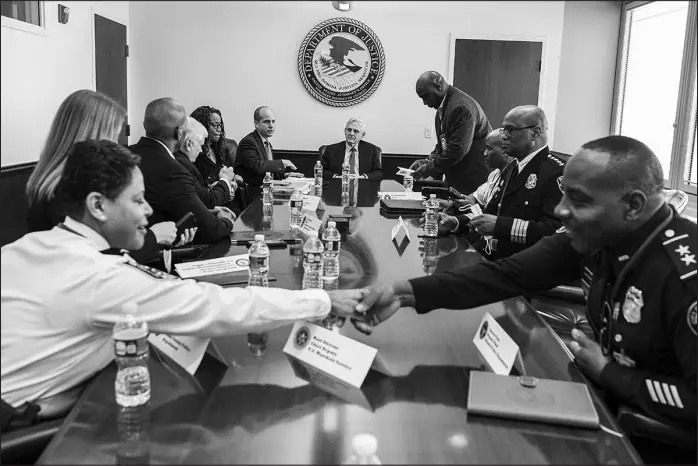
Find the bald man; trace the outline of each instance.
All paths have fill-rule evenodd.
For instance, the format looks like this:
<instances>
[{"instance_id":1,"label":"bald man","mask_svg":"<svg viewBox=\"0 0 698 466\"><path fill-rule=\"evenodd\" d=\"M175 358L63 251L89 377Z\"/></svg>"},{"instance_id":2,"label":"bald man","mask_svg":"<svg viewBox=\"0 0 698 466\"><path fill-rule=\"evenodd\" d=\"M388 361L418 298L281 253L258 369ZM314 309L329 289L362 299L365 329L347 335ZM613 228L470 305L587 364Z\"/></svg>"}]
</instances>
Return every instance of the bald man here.
<instances>
[{"instance_id":1,"label":"bald man","mask_svg":"<svg viewBox=\"0 0 698 466\"><path fill-rule=\"evenodd\" d=\"M189 212L193 213L197 221L198 230L194 239L195 243L210 243L226 237L232 232L235 215L228 209L217 208L210 211L198 196L195 185L189 172L175 159L174 154L181 149L183 139L189 128L187 114L183 105L173 98L162 98L153 101L147 105L143 124L146 135L128 149L141 156L140 168L144 178L146 200L154 210L149 220L151 224L166 221L176 222Z\"/></svg>"},{"instance_id":2,"label":"bald man","mask_svg":"<svg viewBox=\"0 0 698 466\"><path fill-rule=\"evenodd\" d=\"M481 215L473 216L468 211L456 217L458 226L451 229L467 235L476 248L489 259L503 258L529 247L544 237L554 234L561 224L554 211L562 196L561 179L565 162L549 152L547 141L547 120L542 109L536 106L519 106L506 113L501 131L502 148L506 154L515 159L516 163L509 164L502 172Z\"/></svg>"},{"instance_id":3,"label":"bald man","mask_svg":"<svg viewBox=\"0 0 698 466\"><path fill-rule=\"evenodd\" d=\"M437 110L435 118L435 128L438 141L434 150L427 159L417 160L410 167L416 171L413 175L415 179L431 176L439 180L444 174L448 185L463 193L472 193L486 180L489 172L484 161L485 138L492 129L487 117L478 102L467 94L451 85L436 71L427 71L420 76L416 83L416 93L426 106Z\"/></svg>"},{"instance_id":4,"label":"bald man","mask_svg":"<svg viewBox=\"0 0 698 466\"><path fill-rule=\"evenodd\" d=\"M522 252L502 260L480 263L441 273L376 287L357 310L361 312L375 303L381 306L374 318L374 323L385 321L401 307L414 308L420 315L439 309L469 309L509 298L548 290L558 285L581 279L587 298L587 315L595 334L593 339L574 329L569 346L578 368L603 389L611 407L624 406L625 418L636 420L630 435L642 435L631 440L647 462L660 450L659 460L665 464L696 459L697 404L696 400L697 348L697 309L698 273L695 250L698 237L694 223L681 217L664 200L662 167L656 155L641 141L621 136L610 136L586 143L571 157L565 168L561 185L565 193L555 211L565 227ZM693 439L693 448L686 452L677 444L670 446L660 444L679 437L657 435L663 429L643 430L649 423L631 413L638 411L654 421L670 425L668 431L682 429L686 437Z\"/></svg>"}]
</instances>

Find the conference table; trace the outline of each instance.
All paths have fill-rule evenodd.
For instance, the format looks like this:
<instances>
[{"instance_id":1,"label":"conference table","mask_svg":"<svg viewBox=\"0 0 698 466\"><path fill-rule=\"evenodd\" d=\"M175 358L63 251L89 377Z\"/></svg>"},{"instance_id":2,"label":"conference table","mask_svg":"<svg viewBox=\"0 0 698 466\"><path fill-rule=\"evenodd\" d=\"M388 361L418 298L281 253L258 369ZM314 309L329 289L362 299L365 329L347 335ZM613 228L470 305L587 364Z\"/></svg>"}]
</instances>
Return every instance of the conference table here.
<instances>
[{"instance_id":1,"label":"conference table","mask_svg":"<svg viewBox=\"0 0 698 466\"><path fill-rule=\"evenodd\" d=\"M370 370L361 388L332 393L297 376L282 349L291 331L289 324L270 333L267 351L260 357L249 352L246 335L217 339L215 343L228 366L218 365L211 387L196 386L151 356L151 398L140 436L142 450L135 460L157 464L252 463L341 464L352 452L352 439L359 434L372 434L377 440L377 456L383 464L411 463L618 464L642 462L593 388L592 397L604 429L595 430L469 415L466 408L469 372L484 368L472 340L485 312L494 317L519 346L521 356L514 370L533 377L588 383L566 353L559 339L524 298L516 298L474 309L455 311L439 310L420 316L412 309L402 309L366 337L348 323L335 330L378 349L379 354L390 370L390 375ZM358 288L442 271L484 260L461 236L442 237L425 244L416 218L406 220L410 240L392 241L390 233L397 220L380 214L378 192L403 191L397 181L353 181L350 206L341 206L339 179L326 186L316 216L324 222L332 213L351 216L349 230L341 245L339 289ZM114 364L95 376L40 459L39 464L109 464L130 462L120 454L120 412L114 398ZM276 201L272 219L262 217L262 205L258 199L237 218L234 232L264 232L270 237L289 228L288 202ZM302 281L302 246L271 250L270 264L271 286L300 290ZM245 246L232 246L228 238L206 248L202 259L247 253Z\"/></svg>"}]
</instances>

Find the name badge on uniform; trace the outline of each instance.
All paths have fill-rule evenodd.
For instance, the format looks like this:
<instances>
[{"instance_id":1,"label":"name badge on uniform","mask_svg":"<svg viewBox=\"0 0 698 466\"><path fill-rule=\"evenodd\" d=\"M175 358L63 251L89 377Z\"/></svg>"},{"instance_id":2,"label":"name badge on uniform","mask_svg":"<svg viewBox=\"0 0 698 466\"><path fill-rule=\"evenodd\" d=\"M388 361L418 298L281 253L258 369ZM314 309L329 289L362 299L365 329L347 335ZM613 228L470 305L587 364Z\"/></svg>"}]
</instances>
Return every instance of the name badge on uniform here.
<instances>
[{"instance_id":1,"label":"name badge on uniform","mask_svg":"<svg viewBox=\"0 0 698 466\"><path fill-rule=\"evenodd\" d=\"M446 143L446 139L445 136L442 135L440 139L441 147L442 151L445 150Z\"/></svg>"},{"instance_id":2,"label":"name badge on uniform","mask_svg":"<svg viewBox=\"0 0 698 466\"><path fill-rule=\"evenodd\" d=\"M628 323L639 323L641 319L641 311L644 304L642 296L642 291L632 286L626 292L625 300L622 307L622 310L624 318Z\"/></svg>"},{"instance_id":3,"label":"name badge on uniform","mask_svg":"<svg viewBox=\"0 0 698 466\"><path fill-rule=\"evenodd\" d=\"M537 176L534 172L533 174L530 174L526 182L525 187L530 190L531 189L535 188L537 180Z\"/></svg>"}]
</instances>

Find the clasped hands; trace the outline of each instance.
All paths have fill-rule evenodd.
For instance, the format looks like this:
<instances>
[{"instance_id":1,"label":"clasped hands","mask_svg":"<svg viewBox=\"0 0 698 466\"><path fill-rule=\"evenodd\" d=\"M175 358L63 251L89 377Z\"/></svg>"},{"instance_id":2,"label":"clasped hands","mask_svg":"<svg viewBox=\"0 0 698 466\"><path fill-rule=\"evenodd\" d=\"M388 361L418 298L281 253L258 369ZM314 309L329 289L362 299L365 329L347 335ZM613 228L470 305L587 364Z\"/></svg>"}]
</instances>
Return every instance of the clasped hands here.
<instances>
[{"instance_id":1,"label":"clasped hands","mask_svg":"<svg viewBox=\"0 0 698 466\"><path fill-rule=\"evenodd\" d=\"M344 290L333 290L328 292L331 302L331 310L328 318L335 321L340 328L348 317L356 329L362 333L370 335L375 327L389 318L398 311L401 307L413 305L412 293L408 283L402 292L396 290L394 285L376 285L369 288Z\"/></svg>"}]
</instances>

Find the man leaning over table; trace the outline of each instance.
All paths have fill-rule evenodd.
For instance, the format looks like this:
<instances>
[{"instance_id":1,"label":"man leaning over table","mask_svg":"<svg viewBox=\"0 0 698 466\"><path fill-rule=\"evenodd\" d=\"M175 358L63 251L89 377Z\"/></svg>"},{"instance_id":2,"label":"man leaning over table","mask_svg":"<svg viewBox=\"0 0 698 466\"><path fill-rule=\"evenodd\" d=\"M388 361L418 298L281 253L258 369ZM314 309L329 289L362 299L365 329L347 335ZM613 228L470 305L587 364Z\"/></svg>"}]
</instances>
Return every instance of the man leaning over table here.
<instances>
[{"instance_id":1,"label":"man leaning over table","mask_svg":"<svg viewBox=\"0 0 698 466\"><path fill-rule=\"evenodd\" d=\"M372 315L375 324L385 321L401 307L409 306L424 314L436 309L469 309L515 296L545 290L581 278L587 300L587 314L596 339L591 339L574 329L570 349L579 368L604 389L610 406L627 405L652 418L693 433L695 440L696 424L697 294L696 225L681 217L664 200L662 167L655 154L642 142L624 136L611 136L585 143L566 164L562 181L563 196L555 211L564 224L556 234L544 238L528 249L504 259L480 263L446 272L375 287L357 310L363 311L376 302L383 307ZM684 452L677 446L664 447L665 454L696 459L695 444L692 452ZM649 455L660 444L644 438L635 442L635 447Z\"/></svg>"},{"instance_id":2,"label":"man leaning over table","mask_svg":"<svg viewBox=\"0 0 698 466\"><path fill-rule=\"evenodd\" d=\"M341 175L343 162L348 162L350 167L350 177L374 180L382 180L383 176L382 170L381 149L363 139L366 133L366 125L360 118L350 118L345 125L345 140L331 145L327 146L321 157L325 180L333 179L333 175Z\"/></svg>"},{"instance_id":3,"label":"man leaning over table","mask_svg":"<svg viewBox=\"0 0 698 466\"><path fill-rule=\"evenodd\" d=\"M322 319L332 311L340 317L351 316L363 292L356 290L312 290L294 291L276 288L223 288L217 285L186 280L140 265L127 256L102 254L109 248L139 249L143 244L151 208L144 198L143 177L138 166L139 158L124 147L110 141L84 141L74 145L67 159L63 177L57 188L57 198L68 214L63 222L51 230L31 233L1 248L2 282L0 296L2 317L1 348L2 399L14 407L33 401L41 407L40 417L59 414L55 401L61 399L63 412L75 401L81 384L110 363L113 358L112 327L121 316L123 304L137 303L139 313L153 332L206 337L215 337L269 330L302 319Z\"/></svg>"}]
</instances>

